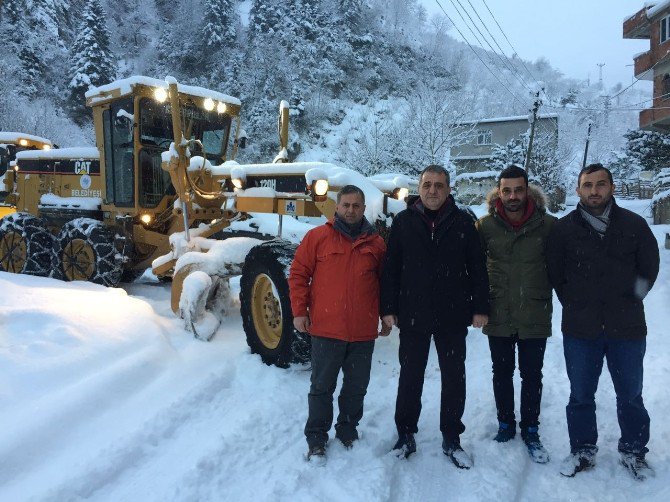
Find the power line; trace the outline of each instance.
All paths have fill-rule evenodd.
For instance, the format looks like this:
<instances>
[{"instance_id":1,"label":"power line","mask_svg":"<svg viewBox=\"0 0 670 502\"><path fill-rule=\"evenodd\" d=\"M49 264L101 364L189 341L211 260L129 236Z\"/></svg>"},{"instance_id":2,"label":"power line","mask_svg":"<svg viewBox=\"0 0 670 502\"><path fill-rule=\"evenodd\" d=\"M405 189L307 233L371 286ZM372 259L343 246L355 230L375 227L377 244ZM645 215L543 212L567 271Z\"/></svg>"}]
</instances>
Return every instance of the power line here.
<instances>
[{"instance_id":1,"label":"power line","mask_svg":"<svg viewBox=\"0 0 670 502\"><path fill-rule=\"evenodd\" d=\"M500 49L503 55L502 57L491 44L479 28L468 11L461 2L460 0L455 0L468 17L474 27L492 51L510 72L531 94L533 91L527 84L518 74L516 69L508 62L507 58L502 49ZM475 8L469 0L467 0L471 8L493 40L497 44L494 37L492 36L490 31ZM450 0L452 4L455 8L454 0ZM465 21L461 15L461 18Z\"/></svg>"},{"instance_id":2,"label":"power line","mask_svg":"<svg viewBox=\"0 0 670 502\"><path fill-rule=\"evenodd\" d=\"M529 91L533 92L525 82L520 75L518 69L506 54L498 42L495 36L491 32L486 24L470 0L466 0L484 28L507 62L508 66L512 72L517 78ZM538 88L542 87L539 82L531 74L531 79L534 83L538 85ZM496 50L492 48L495 51Z\"/></svg>"},{"instance_id":3,"label":"power line","mask_svg":"<svg viewBox=\"0 0 670 502\"><path fill-rule=\"evenodd\" d=\"M507 36L486 2L486 0L482 0L486 8L491 16L498 27L503 36L506 40L514 52L517 56L519 53L513 45ZM539 80L532 74L525 63L522 58L519 58L522 64L530 76L535 82L539 84Z\"/></svg>"},{"instance_id":4,"label":"power line","mask_svg":"<svg viewBox=\"0 0 670 502\"><path fill-rule=\"evenodd\" d=\"M502 82L498 76L485 62L475 49L469 42L462 32L456 25L441 4L439 0L435 0L438 5L448 19L458 32L465 42L485 67L512 97L520 104L525 107L526 105Z\"/></svg>"}]
</instances>

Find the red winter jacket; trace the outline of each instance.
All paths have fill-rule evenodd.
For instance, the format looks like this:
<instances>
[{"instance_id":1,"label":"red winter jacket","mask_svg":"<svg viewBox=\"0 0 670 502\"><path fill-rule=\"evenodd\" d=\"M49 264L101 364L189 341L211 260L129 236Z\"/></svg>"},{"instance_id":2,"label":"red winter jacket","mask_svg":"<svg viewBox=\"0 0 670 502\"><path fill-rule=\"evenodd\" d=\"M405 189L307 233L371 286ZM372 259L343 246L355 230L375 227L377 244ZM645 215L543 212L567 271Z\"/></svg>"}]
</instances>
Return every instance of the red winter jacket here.
<instances>
[{"instance_id":1,"label":"red winter jacket","mask_svg":"<svg viewBox=\"0 0 670 502\"><path fill-rule=\"evenodd\" d=\"M385 247L383 239L377 234L362 234L353 242L334 228L330 220L325 224L309 231L298 247L290 269L289 282L292 311L294 317L309 315L311 323L309 330L311 335L343 340L348 342L374 340L378 335L380 279Z\"/></svg>"}]
</instances>

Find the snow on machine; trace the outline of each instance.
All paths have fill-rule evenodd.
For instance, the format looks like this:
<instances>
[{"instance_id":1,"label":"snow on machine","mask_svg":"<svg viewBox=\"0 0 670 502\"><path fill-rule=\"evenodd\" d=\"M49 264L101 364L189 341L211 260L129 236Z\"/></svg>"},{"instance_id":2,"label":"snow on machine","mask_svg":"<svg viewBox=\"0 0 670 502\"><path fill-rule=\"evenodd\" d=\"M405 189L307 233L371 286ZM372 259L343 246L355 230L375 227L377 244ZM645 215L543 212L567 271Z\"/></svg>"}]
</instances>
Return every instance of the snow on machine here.
<instances>
[{"instance_id":1,"label":"snow on machine","mask_svg":"<svg viewBox=\"0 0 670 502\"><path fill-rule=\"evenodd\" d=\"M172 278L172 308L196 337L207 340L214 334L230 300L228 278L240 274L240 308L248 345L267 363L282 366L309 359L309 337L293 329L286 276L299 238L281 239L285 223L295 224L297 219L332 217L335 209L335 193L344 185L354 183L366 192L367 217L385 230L390 218L405 207L404 197L417 184L404 175L367 178L354 171L321 162L287 162L289 106L282 101L279 120L280 152L270 164L241 165L234 161L238 146L243 147L245 138L240 125L240 100L214 91L180 84L170 77L164 81L136 75L86 92L87 104L93 111L97 148L71 148L42 152L23 152L17 155L15 170L9 171L4 182L18 211L0 220L0 270L53 277L69 281L84 280L111 286L138 276L149 266L159 278Z\"/></svg>"}]
</instances>

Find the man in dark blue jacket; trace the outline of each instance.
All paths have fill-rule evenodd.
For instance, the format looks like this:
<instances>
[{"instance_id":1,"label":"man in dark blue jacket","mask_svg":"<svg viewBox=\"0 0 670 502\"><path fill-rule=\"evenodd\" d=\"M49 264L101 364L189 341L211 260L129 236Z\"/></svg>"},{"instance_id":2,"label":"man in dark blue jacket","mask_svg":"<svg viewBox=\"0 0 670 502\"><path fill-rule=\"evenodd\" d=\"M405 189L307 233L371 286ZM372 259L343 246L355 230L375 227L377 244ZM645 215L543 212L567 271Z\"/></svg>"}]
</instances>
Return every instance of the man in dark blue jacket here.
<instances>
[{"instance_id":1,"label":"man in dark blue jacket","mask_svg":"<svg viewBox=\"0 0 670 502\"><path fill-rule=\"evenodd\" d=\"M423 171L419 179L419 200L394 218L389 238L381 288L381 312L384 325L389 328L395 323L400 329L399 357L401 366L395 415L398 437L394 450L407 457L416 451L414 435L418 430L424 375L432 337L436 346L442 378L440 427L443 437L443 451L458 468L471 468L472 460L460 446L460 435L465 428L461 420L465 404L465 374L466 338L468 326L483 327L489 318L488 279L484 255L472 217L457 207L450 193L449 176L444 167L433 165Z\"/></svg>"},{"instance_id":2,"label":"man in dark blue jacket","mask_svg":"<svg viewBox=\"0 0 670 502\"><path fill-rule=\"evenodd\" d=\"M659 269L659 253L657 241L643 218L617 205L613 197L614 184L610 171L600 164L593 164L580 171L577 190L580 200L578 207L555 224L550 234L546 252L549 278L563 307L562 322L564 353L571 391L566 411L571 451L561 467L561 474L570 477L595 465L597 434L595 395L605 357L615 390L617 403L617 415L621 431L618 447L623 465L638 479L646 477L650 471L645 459L649 437L650 419L642 400L643 368L647 331L643 303L644 298L655 282Z\"/></svg>"}]
</instances>

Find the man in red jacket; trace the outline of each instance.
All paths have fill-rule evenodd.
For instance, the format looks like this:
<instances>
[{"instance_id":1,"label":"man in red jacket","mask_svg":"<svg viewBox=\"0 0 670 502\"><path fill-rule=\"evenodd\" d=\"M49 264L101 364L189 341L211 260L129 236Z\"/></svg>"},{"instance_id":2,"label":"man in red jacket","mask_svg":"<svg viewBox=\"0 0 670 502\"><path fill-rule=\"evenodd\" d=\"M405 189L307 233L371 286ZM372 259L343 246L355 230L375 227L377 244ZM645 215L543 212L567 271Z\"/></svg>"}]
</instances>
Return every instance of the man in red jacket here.
<instances>
[{"instance_id":1,"label":"man in red jacket","mask_svg":"<svg viewBox=\"0 0 670 502\"><path fill-rule=\"evenodd\" d=\"M374 341L378 335L380 278L386 244L365 217L365 196L361 189L350 184L341 189L337 196L336 214L332 220L308 232L297 249L290 271L289 284L294 325L297 330L310 333L312 340L311 358L312 366L311 384L308 398L309 414L305 429L308 446L307 460L323 464L325 460L325 448L333 418L333 397L340 368L343 373L343 382L338 401L339 413L335 427L337 437L348 450L358 438L357 426L363 414L363 403L369 381Z\"/></svg>"}]
</instances>

